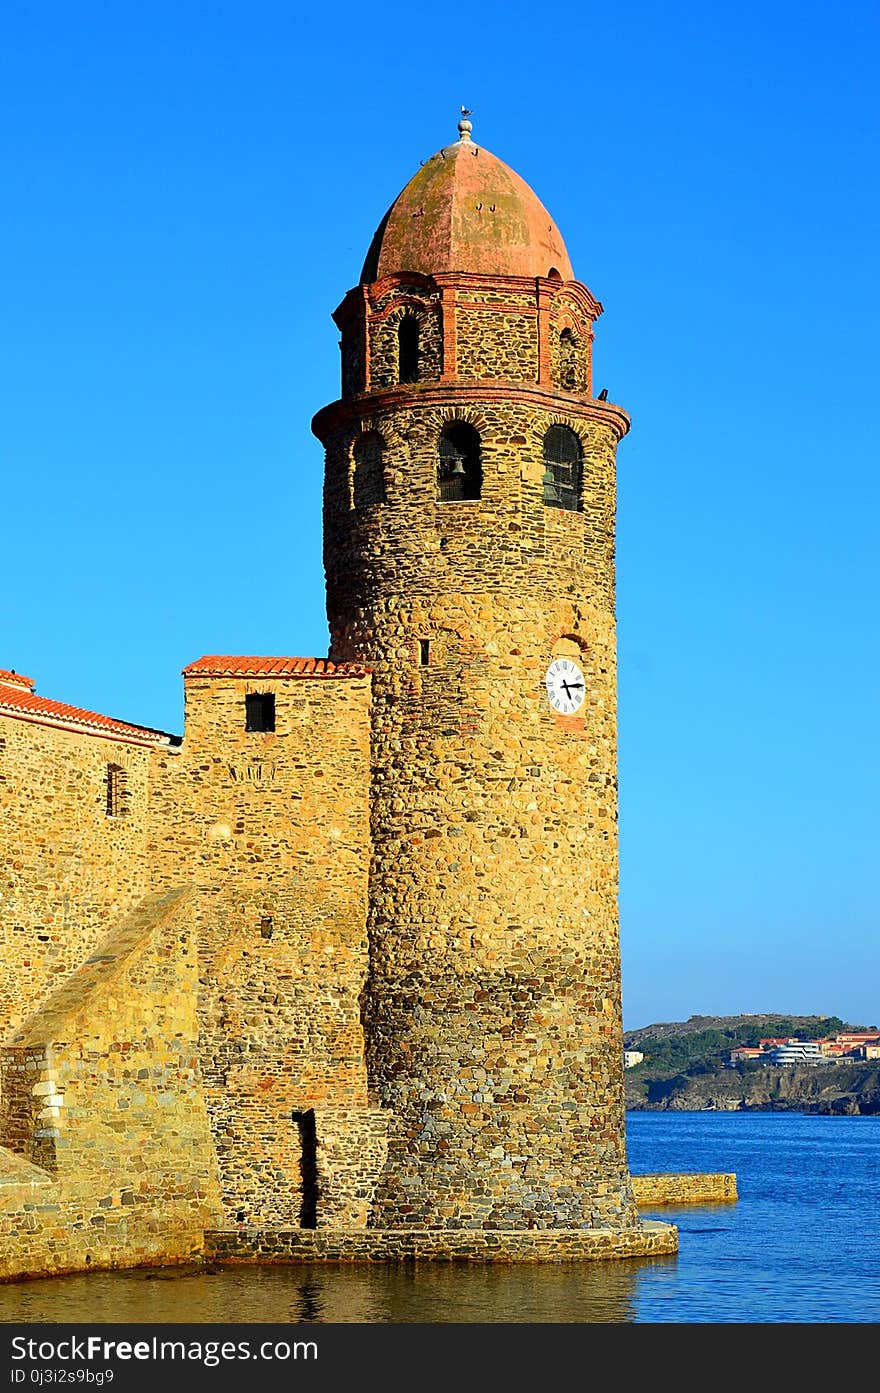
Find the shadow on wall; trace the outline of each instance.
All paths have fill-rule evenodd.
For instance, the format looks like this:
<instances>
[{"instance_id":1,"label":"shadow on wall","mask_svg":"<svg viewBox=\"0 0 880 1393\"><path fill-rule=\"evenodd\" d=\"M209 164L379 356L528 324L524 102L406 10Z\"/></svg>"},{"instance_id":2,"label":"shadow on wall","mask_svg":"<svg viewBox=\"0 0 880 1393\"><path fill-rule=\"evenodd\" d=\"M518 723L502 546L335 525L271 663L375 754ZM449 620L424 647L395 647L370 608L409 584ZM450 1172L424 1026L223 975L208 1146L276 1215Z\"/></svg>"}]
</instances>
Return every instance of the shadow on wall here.
<instances>
[{"instance_id":1,"label":"shadow on wall","mask_svg":"<svg viewBox=\"0 0 880 1393\"><path fill-rule=\"evenodd\" d=\"M119 921L88 960L25 1023L3 1047L0 1176L0 1278L179 1260L200 1252L203 1231L221 1215L219 1184L197 1057L197 975L191 888L180 887L146 898Z\"/></svg>"},{"instance_id":2,"label":"shadow on wall","mask_svg":"<svg viewBox=\"0 0 880 1393\"><path fill-rule=\"evenodd\" d=\"M314 1109L310 1109L301 1112L293 1111L292 1120L298 1125L301 1147L301 1159L300 1164L302 1197L300 1211L300 1228L313 1229L317 1227L317 1215L319 1188L318 1183L316 1120Z\"/></svg>"}]
</instances>

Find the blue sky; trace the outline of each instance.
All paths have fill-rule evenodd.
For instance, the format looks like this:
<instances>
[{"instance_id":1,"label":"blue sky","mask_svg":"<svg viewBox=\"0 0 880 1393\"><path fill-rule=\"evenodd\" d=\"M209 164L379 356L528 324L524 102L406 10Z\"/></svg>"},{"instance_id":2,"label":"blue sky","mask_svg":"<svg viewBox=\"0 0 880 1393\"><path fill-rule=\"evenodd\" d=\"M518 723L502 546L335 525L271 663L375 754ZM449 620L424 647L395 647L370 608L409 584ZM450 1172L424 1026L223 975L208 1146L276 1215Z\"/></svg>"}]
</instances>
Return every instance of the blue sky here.
<instances>
[{"instance_id":1,"label":"blue sky","mask_svg":"<svg viewBox=\"0 0 880 1393\"><path fill-rule=\"evenodd\" d=\"M421 161L455 137L459 104L473 107L474 135L533 185L563 231L576 273L605 305L596 340L597 385L630 410L634 428L619 450L618 606L620 663L621 882L624 1018L628 1027L700 1013L783 1010L878 1022L878 481L878 73L880 13L872 3L591 4L357 7L268 3L46 4L7 4L0 26L2 206L0 210L0 476L8 591L0 617L0 664L33 675L42 694L171 731L182 729L182 666L206 652L325 654L327 645L320 532L321 456L309 419L338 393L338 337L329 315L356 278L376 223Z\"/></svg>"}]
</instances>

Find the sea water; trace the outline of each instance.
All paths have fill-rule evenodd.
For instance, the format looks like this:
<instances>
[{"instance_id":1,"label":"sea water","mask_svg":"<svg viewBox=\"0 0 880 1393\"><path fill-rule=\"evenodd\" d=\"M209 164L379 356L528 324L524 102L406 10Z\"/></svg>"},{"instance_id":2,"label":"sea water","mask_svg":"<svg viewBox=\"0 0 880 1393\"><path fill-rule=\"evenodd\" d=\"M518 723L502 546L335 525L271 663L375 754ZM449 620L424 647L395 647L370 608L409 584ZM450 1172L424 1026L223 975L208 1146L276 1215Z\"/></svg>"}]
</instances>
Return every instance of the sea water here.
<instances>
[{"instance_id":1,"label":"sea water","mask_svg":"<svg viewBox=\"0 0 880 1393\"><path fill-rule=\"evenodd\" d=\"M645 1215L678 1225L680 1251L673 1257L546 1266L508 1265L279 1266L99 1273L0 1285L0 1321L8 1323L283 1323L320 1322L404 1323L877 1322L880 1317L880 1117L821 1117L792 1113L632 1112L627 1115L628 1155L633 1172L736 1172L739 1196L737 1203L654 1209Z\"/></svg>"}]
</instances>

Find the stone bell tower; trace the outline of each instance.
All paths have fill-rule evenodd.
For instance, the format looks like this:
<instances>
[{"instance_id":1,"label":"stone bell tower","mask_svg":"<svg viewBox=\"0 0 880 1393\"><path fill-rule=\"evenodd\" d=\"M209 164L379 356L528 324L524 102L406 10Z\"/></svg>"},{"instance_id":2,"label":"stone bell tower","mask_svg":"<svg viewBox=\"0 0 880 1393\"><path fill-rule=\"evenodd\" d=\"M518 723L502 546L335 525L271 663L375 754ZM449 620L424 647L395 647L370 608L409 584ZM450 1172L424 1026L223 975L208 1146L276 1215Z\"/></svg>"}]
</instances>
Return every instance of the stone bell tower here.
<instances>
[{"instance_id":1,"label":"stone bell tower","mask_svg":"<svg viewBox=\"0 0 880 1393\"><path fill-rule=\"evenodd\" d=\"M422 165L393 204L373 238L360 279L333 316L341 332L342 395L316 415L312 428L326 447L325 560L332 660L367 664L373 671L369 976L362 1005L370 1089L389 1115L389 1154L368 1222L378 1228L501 1230L626 1229L638 1226L625 1154L617 873L614 570L615 451L630 422L622 409L592 394L592 328L603 308L574 274L561 235L540 201L518 175L472 139L470 121L461 120L458 139Z\"/></svg>"}]
</instances>

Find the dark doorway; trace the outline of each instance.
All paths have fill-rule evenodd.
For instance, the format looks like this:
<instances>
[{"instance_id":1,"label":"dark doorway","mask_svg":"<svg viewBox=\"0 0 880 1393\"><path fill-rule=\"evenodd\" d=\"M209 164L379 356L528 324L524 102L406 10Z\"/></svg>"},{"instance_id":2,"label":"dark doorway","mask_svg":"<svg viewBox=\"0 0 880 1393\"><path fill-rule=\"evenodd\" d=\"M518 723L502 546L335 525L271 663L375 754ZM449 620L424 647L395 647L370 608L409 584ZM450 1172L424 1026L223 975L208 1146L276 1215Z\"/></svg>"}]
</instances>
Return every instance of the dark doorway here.
<instances>
[{"instance_id":1,"label":"dark doorway","mask_svg":"<svg viewBox=\"0 0 880 1393\"><path fill-rule=\"evenodd\" d=\"M302 1187L302 1195L299 1220L301 1228L314 1229L317 1225L318 1182L317 1169L317 1149L316 1122L314 1108L303 1111L294 1111L291 1118L298 1126L301 1148L300 1168Z\"/></svg>"}]
</instances>

